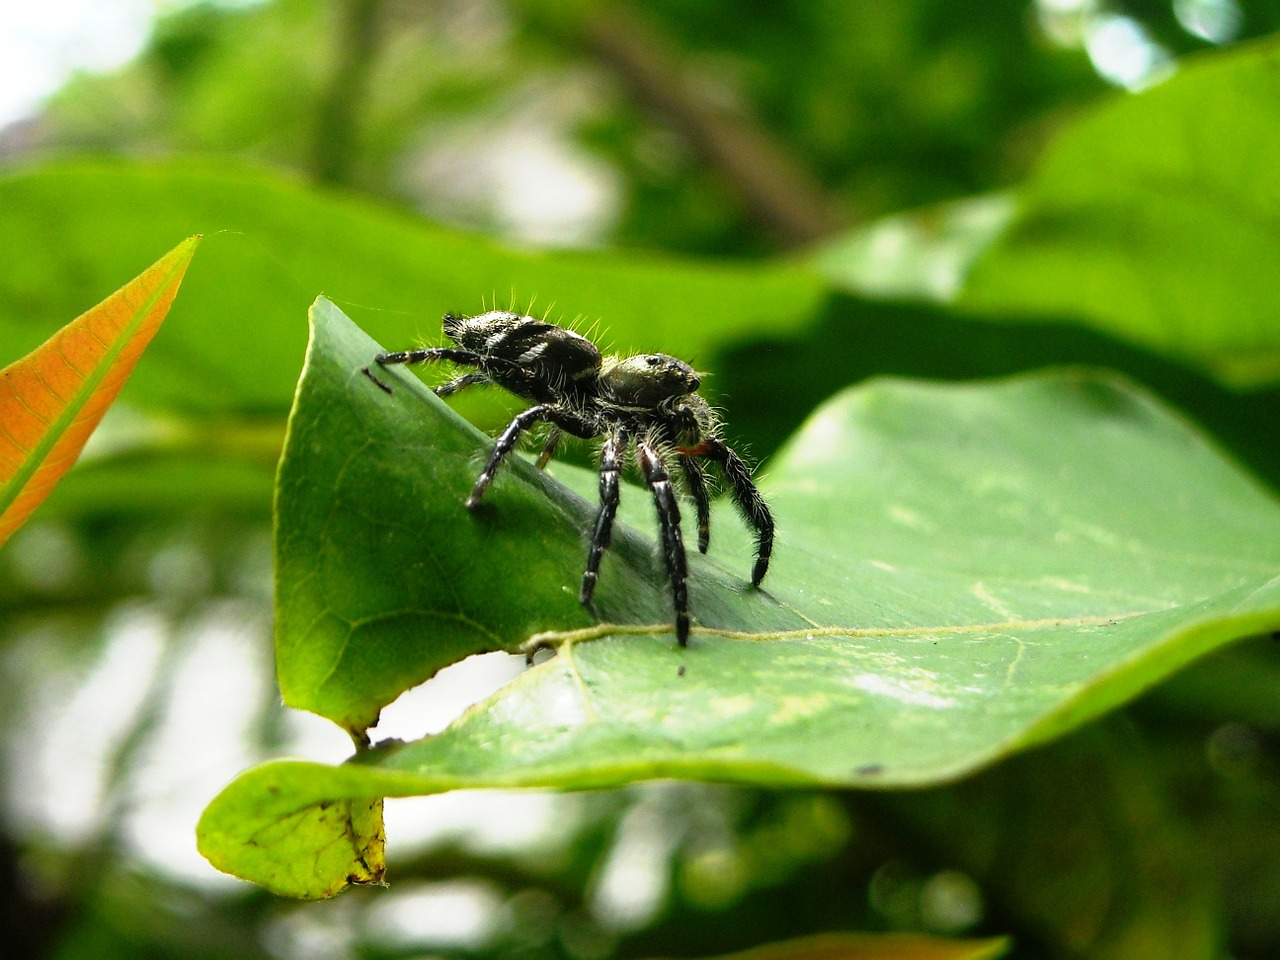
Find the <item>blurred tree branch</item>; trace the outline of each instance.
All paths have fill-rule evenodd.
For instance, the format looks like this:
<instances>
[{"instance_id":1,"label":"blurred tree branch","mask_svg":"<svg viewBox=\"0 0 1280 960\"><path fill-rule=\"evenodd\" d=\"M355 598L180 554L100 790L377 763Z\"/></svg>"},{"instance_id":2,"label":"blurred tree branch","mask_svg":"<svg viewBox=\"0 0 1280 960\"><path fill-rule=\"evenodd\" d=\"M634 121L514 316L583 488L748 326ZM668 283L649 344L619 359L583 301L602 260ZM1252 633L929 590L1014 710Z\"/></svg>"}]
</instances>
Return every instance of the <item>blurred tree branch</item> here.
<instances>
[{"instance_id":1,"label":"blurred tree branch","mask_svg":"<svg viewBox=\"0 0 1280 960\"><path fill-rule=\"evenodd\" d=\"M319 103L312 169L313 178L322 183L347 184L351 182L353 165L358 153L356 144L360 106L366 101L369 81L377 55L382 0L342 0L340 5L336 55L328 86Z\"/></svg>"},{"instance_id":2,"label":"blurred tree branch","mask_svg":"<svg viewBox=\"0 0 1280 960\"><path fill-rule=\"evenodd\" d=\"M596 6L585 18L582 35L590 48L623 82L641 105L671 124L703 159L738 192L751 214L765 223L789 247L817 240L839 229L847 219L839 201L826 193L821 184L803 162L748 116L729 113L708 101L692 84L683 81L678 55L652 21L623 4L614 3Z\"/></svg>"}]
</instances>

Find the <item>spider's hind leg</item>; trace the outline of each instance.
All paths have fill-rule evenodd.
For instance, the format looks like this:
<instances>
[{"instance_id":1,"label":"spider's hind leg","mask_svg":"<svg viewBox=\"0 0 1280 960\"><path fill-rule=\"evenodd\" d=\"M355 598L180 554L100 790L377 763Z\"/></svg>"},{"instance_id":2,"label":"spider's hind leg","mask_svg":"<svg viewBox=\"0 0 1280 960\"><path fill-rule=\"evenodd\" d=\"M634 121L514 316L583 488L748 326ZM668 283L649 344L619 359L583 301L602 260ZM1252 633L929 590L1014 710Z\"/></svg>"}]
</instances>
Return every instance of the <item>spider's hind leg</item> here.
<instances>
[{"instance_id":1,"label":"spider's hind leg","mask_svg":"<svg viewBox=\"0 0 1280 960\"><path fill-rule=\"evenodd\" d=\"M535 423L549 419L554 415L553 407L548 404L540 404L523 411L512 420L495 441L495 445L485 466L475 481L472 491L465 504L469 510L475 510L479 505L498 468L515 447L521 434Z\"/></svg>"},{"instance_id":2,"label":"spider's hind leg","mask_svg":"<svg viewBox=\"0 0 1280 960\"><path fill-rule=\"evenodd\" d=\"M681 646L687 646L690 625L688 613L687 590L687 565L680 524L679 508L667 469L658 451L647 442L637 443L637 458L647 485L652 493L659 520L666 564L671 584L677 640Z\"/></svg>"},{"instance_id":3,"label":"spider's hind leg","mask_svg":"<svg viewBox=\"0 0 1280 960\"><path fill-rule=\"evenodd\" d=\"M536 405L523 411L512 420L495 441L494 449L474 485L472 492L466 502L467 508L473 510L477 508L498 468L515 447L522 433L538 422L550 422L553 426L585 438L595 435L595 422L577 413L549 403Z\"/></svg>"},{"instance_id":4,"label":"spider's hind leg","mask_svg":"<svg viewBox=\"0 0 1280 960\"><path fill-rule=\"evenodd\" d=\"M484 362L484 357L472 351L448 347L436 347L405 351L381 353L375 359L380 366L403 364L411 365L439 360L444 360L471 366L481 366Z\"/></svg>"},{"instance_id":5,"label":"spider's hind leg","mask_svg":"<svg viewBox=\"0 0 1280 960\"><path fill-rule=\"evenodd\" d=\"M477 372L471 372L457 377L443 384L436 386L433 390L437 396L442 397L451 395L469 386L485 384L491 382L487 375Z\"/></svg>"}]
</instances>

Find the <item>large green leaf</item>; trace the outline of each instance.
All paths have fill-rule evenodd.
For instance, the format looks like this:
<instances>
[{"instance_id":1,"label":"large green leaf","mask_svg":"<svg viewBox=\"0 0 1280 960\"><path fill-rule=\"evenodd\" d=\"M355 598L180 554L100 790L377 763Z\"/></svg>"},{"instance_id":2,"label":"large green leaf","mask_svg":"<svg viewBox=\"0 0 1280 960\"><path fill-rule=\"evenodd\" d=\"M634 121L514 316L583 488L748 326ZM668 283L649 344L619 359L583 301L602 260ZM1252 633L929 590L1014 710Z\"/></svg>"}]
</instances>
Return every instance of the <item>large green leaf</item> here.
<instances>
[{"instance_id":1,"label":"large green leaf","mask_svg":"<svg viewBox=\"0 0 1280 960\"><path fill-rule=\"evenodd\" d=\"M1280 182L1273 159L1280 155L1280 41L1272 40L1188 61L1173 78L1139 95L1119 98L1065 129L1019 194L1020 211L1013 226L976 264L959 303L987 313L1079 319L1172 356L1201 363L1231 383L1255 383L1280 379L1280 289L1274 281L1280 269Z\"/></svg>"},{"instance_id":2,"label":"large green leaf","mask_svg":"<svg viewBox=\"0 0 1280 960\"><path fill-rule=\"evenodd\" d=\"M249 771L214 801L201 824L202 849L221 868L271 884L273 851L249 840L279 818L319 802L483 786L594 787L665 775L772 784L914 786L947 781L1030 744L1052 738L1126 700L1214 646L1280 625L1280 505L1178 418L1133 387L1106 375L1070 371L960 387L883 380L846 393L821 408L785 449L762 486L778 514L779 546L764 590L748 589L749 537L727 509L716 508L711 555L691 557L691 605L696 624L689 648L676 647L645 492L624 490L621 528L603 570L594 617L575 601L595 477L562 465L548 478L522 460L500 475L478 516L461 505L489 443L404 370L380 371L390 396L360 371L380 349L323 300L313 311L314 334L294 413L278 487L278 668L286 702L326 715L357 733L398 693L470 651L518 648L535 633L552 630L560 651L434 738L373 749L341 769L290 761ZM298 895L332 891L332 876L277 889ZM316 830L316 847L335 839Z\"/></svg>"},{"instance_id":3,"label":"large green leaf","mask_svg":"<svg viewBox=\"0 0 1280 960\"><path fill-rule=\"evenodd\" d=\"M825 288L817 273L790 264L732 264L635 254L512 250L484 238L446 229L376 203L236 165L179 161L148 164L83 162L54 165L0 178L0 262L22 266L0 274L0 340L15 355L40 343L68 316L114 289L120 276L131 275L183 235L206 234L201 260L191 272L173 320L126 393L136 403L186 412L287 411L306 338L304 311L317 290L324 290L389 345L408 346L420 338L438 340L444 311L478 312L482 300L552 310L551 316L600 323L602 336L620 348L665 349L699 361L726 340L799 327L814 310Z\"/></svg>"},{"instance_id":4,"label":"large green leaf","mask_svg":"<svg viewBox=\"0 0 1280 960\"><path fill-rule=\"evenodd\" d=\"M181 236L205 233L202 256L188 277L173 317L124 392L123 403L141 416L127 449L106 456L98 444L93 471L75 470L49 504L49 514L118 510L118 490L144 491L122 505L159 512L228 502L236 509L268 510L270 480L306 339L305 309L317 290L324 289L386 343L400 347L440 338L440 316L447 310L477 312L484 301L516 304L598 325L601 336L618 347L663 348L703 363L727 341L800 329L815 310L825 285L814 272L789 264L734 264L619 253L513 251L484 238L442 228L389 207L240 166L187 160L158 163L90 162L61 163L0 177L0 260L14 267L0 274L0 341L14 354L33 348L86 303L103 297ZM471 414L490 424L501 421L500 402L491 395L466 400Z\"/></svg>"}]
</instances>

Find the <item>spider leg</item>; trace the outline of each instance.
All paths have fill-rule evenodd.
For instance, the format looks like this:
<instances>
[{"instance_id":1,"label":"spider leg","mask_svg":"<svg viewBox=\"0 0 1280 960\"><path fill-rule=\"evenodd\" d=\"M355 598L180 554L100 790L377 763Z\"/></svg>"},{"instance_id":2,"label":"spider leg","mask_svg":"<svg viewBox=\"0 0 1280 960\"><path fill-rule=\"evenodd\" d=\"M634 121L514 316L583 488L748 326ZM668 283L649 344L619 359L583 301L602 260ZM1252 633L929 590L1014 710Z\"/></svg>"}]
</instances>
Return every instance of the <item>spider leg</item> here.
<instances>
[{"instance_id":1,"label":"spider leg","mask_svg":"<svg viewBox=\"0 0 1280 960\"><path fill-rule=\"evenodd\" d=\"M696 506L698 525L698 548L701 553L706 553L709 547L710 525L710 503L704 474L698 462L688 455L680 454L679 459L689 493Z\"/></svg>"},{"instance_id":2,"label":"spider leg","mask_svg":"<svg viewBox=\"0 0 1280 960\"><path fill-rule=\"evenodd\" d=\"M553 456L557 448L562 435L560 430L553 426L548 435L542 451L535 465L537 469L543 470Z\"/></svg>"},{"instance_id":3,"label":"spider leg","mask_svg":"<svg viewBox=\"0 0 1280 960\"><path fill-rule=\"evenodd\" d=\"M446 361L461 365L477 367L478 372L463 375L434 389L438 396L448 395L468 386L489 382L499 378L505 387L515 383L536 384L536 376L516 362L502 358L487 356L470 350L448 347L436 347L414 350L379 354L375 359L380 366L403 364L409 365L435 361Z\"/></svg>"},{"instance_id":4,"label":"spider leg","mask_svg":"<svg viewBox=\"0 0 1280 960\"><path fill-rule=\"evenodd\" d=\"M687 604L687 574L686 557L681 533L679 507L666 468L658 451L647 442L639 442L637 446L637 458L647 485L652 493L660 524L665 560L670 578L676 619L675 625L678 644L687 646L690 625Z\"/></svg>"},{"instance_id":5,"label":"spider leg","mask_svg":"<svg viewBox=\"0 0 1280 960\"><path fill-rule=\"evenodd\" d=\"M477 507L499 466L515 447L521 434L538 422L550 422L555 426L579 436L589 437L595 435L594 423L580 414L560 408L553 404L538 404L523 411L514 418L497 438L494 448L484 468L478 477L471 493L466 502L467 508L473 510Z\"/></svg>"},{"instance_id":6,"label":"spider leg","mask_svg":"<svg viewBox=\"0 0 1280 960\"><path fill-rule=\"evenodd\" d=\"M474 372L462 375L452 380L433 388L436 395L442 397L450 395L470 386L483 384L491 382L488 376L482 373Z\"/></svg>"},{"instance_id":7,"label":"spider leg","mask_svg":"<svg viewBox=\"0 0 1280 960\"><path fill-rule=\"evenodd\" d=\"M603 447L600 464L600 507L591 541L587 564L583 577L580 595L580 602L589 606L593 594L603 553L610 545L612 528L620 497L620 475L629 439L623 430L617 430L608 437Z\"/></svg>"},{"instance_id":8,"label":"spider leg","mask_svg":"<svg viewBox=\"0 0 1280 960\"><path fill-rule=\"evenodd\" d=\"M754 483L751 471L739 455L721 441L714 440L709 443L704 455L720 464L726 478L735 504L745 521L754 529L757 545L755 562L752 574L752 585L758 587L766 574L771 556L774 533L774 522L767 504Z\"/></svg>"},{"instance_id":9,"label":"spider leg","mask_svg":"<svg viewBox=\"0 0 1280 960\"><path fill-rule=\"evenodd\" d=\"M524 410L513 419L498 437L493 450L485 466L475 482L473 489L465 504L468 509L473 510L477 507L499 466L515 447L521 434L535 423L549 419L552 412L552 405L540 404Z\"/></svg>"},{"instance_id":10,"label":"spider leg","mask_svg":"<svg viewBox=\"0 0 1280 960\"><path fill-rule=\"evenodd\" d=\"M380 366L399 364L416 364L438 360L443 360L470 366L483 367L487 359L474 351L445 347L438 347L379 354L375 359Z\"/></svg>"}]
</instances>

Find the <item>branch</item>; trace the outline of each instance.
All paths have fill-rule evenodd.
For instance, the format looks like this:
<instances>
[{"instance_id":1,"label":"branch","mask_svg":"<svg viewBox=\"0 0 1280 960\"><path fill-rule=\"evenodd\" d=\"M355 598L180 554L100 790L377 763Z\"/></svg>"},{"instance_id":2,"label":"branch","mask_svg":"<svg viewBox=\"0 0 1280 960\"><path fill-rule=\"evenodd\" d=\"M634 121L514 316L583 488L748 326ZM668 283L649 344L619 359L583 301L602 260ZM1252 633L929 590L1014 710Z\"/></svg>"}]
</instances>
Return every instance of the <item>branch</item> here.
<instances>
[{"instance_id":1,"label":"branch","mask_svg":"<svg viewBox=\"0 0 1280 960\"><path fill-rule=\"evenodd\" d=\"M356 128L359 109L364 99L377 51L379 13L382 0L343 0L337 38L338 48L333 71L319 105L312 168L313 177L319 182L349 184L356 151Z\"/></svg>"},{"instance_id":2,"label":"branch","mask_svg":"<svg viewBox=\"0 0 1280 960\"><path fill-rule=\"evenodd\" d=\"M775 232L788 247L814 241L840 228L844 220L837 201L827 194L813 173L781 143L748 117L728 113L702 98L692 84L683 82L677 56L651 22L620 3L595 6L584 22L584 38L599 58L619 76L642 105L667 120L716 171L740 194L749 211Z\"/></svg>"}]
</instances>

